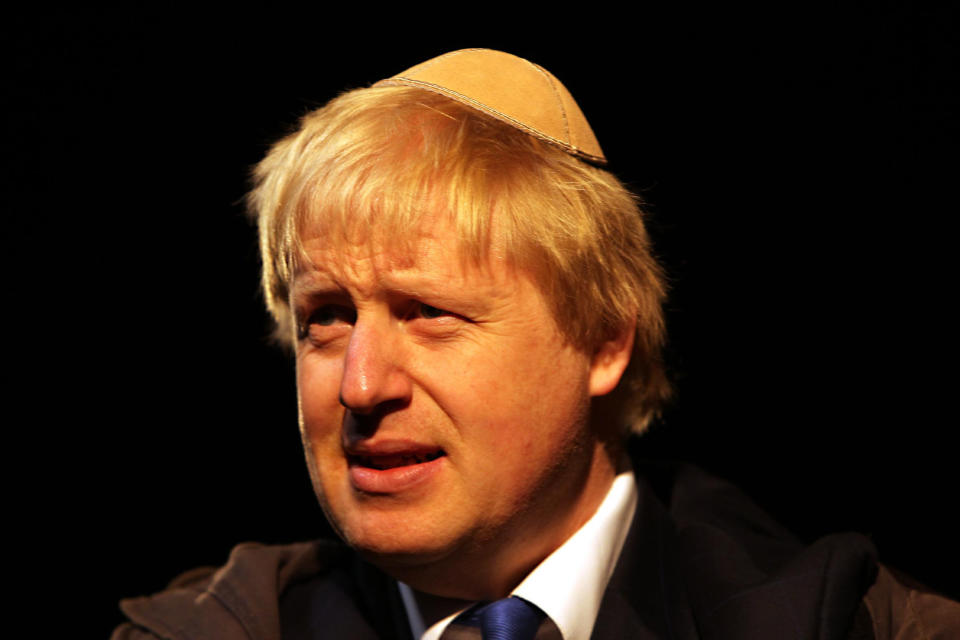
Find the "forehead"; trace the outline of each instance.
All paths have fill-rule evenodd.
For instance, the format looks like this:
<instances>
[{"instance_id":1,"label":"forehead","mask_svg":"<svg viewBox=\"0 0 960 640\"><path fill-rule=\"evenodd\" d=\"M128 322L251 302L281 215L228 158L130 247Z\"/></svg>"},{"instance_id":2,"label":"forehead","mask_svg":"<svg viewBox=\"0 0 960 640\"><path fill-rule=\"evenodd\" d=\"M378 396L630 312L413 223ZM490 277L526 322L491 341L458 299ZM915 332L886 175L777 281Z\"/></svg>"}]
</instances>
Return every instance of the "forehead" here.
<instances>
[{"instance_id":1,"label":"forehead","mask_svg":"<svg viewBox=\"0 0 960 640\"><path fill-rule=\"evenodd\" d=\"M328 236L309 237L302 242L304 256L294 278L294 292L326 288L388 288L415 294L421 289L468 287L481 292L490 288L511 289L518 276L516 270L508 265L501 251L490 250L474 256L464 248L449 224L437 224L428 231L402 238L389 238L379 234L368 234L364 242L348 241L331 242Z\"/></svg>"},{"instance_id":2,"label":"forehead","mask_svg":"<svg viewBox=\"0 0 960 640\"><path fill-rule=\"evenodd\" d=\"M499 219L504 215L488 185L452 176L433 167L418 167L417 163L407 171L398 171L394 162L389 168L381 157L358 179L335 180L328 176L303 193L289 229L291 242L292 275L320 266L317 254L321 249L331 264L338 258L349 258L358 261L378 255L377 265L394 269L418 263L426 269L438 246L455 250L460 261L482 268L491 256L498 260L508 253L503 225ZM453 263L453 256L446 253L437 262Z\"/></svg>"}]
</instances>

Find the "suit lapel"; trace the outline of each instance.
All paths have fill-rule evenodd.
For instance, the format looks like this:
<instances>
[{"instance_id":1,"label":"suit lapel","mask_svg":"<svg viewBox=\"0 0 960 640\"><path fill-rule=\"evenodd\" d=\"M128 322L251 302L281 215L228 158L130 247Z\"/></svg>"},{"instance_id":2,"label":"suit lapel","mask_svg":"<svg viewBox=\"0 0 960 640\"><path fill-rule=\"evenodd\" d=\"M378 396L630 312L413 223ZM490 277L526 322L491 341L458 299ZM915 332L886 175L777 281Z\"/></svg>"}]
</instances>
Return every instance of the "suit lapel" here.
<instances>
[{"instance_id":1,"label":"suit lapel","mask_svg":"<svg viewBox=\"0 0 960 640\"><path fill-rule=\"evenodd\" d=\"M280 602L280 619L283 640L317 640L321 638L348 638L352 640L411 640L409 625L395 580L363 561L353 551L345 549L336 561L329 564L313 578L293 585L285 591Z\"/></svg>"},{"instance_id":2,"label":"suit lapel","mask_svg":"<svg viewBox=\"0 0 960 640\"><path fill-rule=\"evenodd\" d=\"M363 609L368 613L368 619L382 640L413 640L409 623L396 580L369 564L357 558L355 572L360 591L360 595Z\"/></svg>"},{"instance_id":3,"label":"suit lapel","mask_svg":"<svg viewBox=\"0 0 960 640\"><path fill-rule=\"evenodd\" d=\"M807 638L844 639L863 594L872 582L876 572L875 549L865 537L854 534L830 535L805 548L789 536L730 485L700 472L662 473L653 468L644 470L650 478L669 488L671 513L659 501L642 474L638 471L638 507L620 557L604 597L592 637L596 640L630 637L648 640L723 640L735 638Z\"/></svg>"},{"instance_id":4,"label":"suit lapel","mask_svg":"<svg viewBox=\"0 0 960 640\"><path fill-rule=\"evenodd\" d=\"M691 640L698 637L684 584L676 560L676 538L673 525L664 508L638 473L638 505L618 562L604 595L591 639L598 640L633 638L640 640Z\"/></svg>"}]
</instances>

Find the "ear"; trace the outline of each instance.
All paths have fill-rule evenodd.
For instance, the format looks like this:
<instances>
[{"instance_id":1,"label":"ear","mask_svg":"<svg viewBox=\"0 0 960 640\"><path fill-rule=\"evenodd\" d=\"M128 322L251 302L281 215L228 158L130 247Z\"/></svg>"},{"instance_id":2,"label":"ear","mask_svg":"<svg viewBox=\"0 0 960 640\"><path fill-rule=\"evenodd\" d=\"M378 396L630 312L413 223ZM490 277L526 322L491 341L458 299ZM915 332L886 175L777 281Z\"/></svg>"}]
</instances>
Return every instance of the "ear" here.
<instances>
[{"instance_id":1,"label":"ear","mask_svg":"<svg viewBox=\"0 0 960 640\"><path fill-rule=\"evenodd\" d=\"M589 389L591 396L600 396L610 393L618 384L630 360L635 336L636 320L632 318L629 323L623 326L607 340L598 345L593 355L591 366Z\"/></svg>"}]
</instances>

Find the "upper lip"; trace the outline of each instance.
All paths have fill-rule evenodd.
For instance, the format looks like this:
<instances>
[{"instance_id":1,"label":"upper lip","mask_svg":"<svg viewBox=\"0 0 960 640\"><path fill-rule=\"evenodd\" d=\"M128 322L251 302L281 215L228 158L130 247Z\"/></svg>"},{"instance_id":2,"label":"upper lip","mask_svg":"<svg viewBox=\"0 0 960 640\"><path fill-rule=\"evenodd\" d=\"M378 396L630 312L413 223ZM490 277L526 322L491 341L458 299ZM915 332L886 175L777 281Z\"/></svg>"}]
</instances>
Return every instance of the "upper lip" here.
<instances>
[{"instance_id":1,"label":"upper lip","mask_svg":"<svg viewBox=\"0 0 960 640\"><path fill-rule=\"evenodd\" d=\"M348 464L369 468L383 470L422 464L433 461L445 455L443 449L437 446L401 440L392 440L373 443L359 443L345 448L346 455Z\"/></svg>"},{"instance_id":2,"label":"upper lip","mask_svg":"<svg viewBox=\"0 0 960 640\"><path fill-rule=\"evenodd\" d=\"M415 456L420 456L445 452L441 446L428 444L404 439L392 439L374 442L364 441L348 444L344 443L344 451L348 456L357 457L371 457L404 455Z\"/></svg>"}]
</instances>

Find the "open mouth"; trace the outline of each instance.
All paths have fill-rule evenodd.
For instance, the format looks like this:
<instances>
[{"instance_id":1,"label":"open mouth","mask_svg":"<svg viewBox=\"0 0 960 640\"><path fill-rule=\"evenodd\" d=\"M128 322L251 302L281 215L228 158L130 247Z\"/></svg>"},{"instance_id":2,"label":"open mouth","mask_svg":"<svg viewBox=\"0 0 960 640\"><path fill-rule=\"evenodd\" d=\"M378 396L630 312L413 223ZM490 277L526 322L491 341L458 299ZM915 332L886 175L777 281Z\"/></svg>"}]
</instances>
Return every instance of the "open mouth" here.
<instances>
[{"instance_id":1,"label":"open mouth","mask_svg":"<svg viewBox=\"0 0 960 640\"><path fill-rule=\"evenodd\" d=\"M444 450L427 447L403 447L390 452L374 453L368 450L348 453L348 476L354 489L367 496L382 495L397 495L430 486L431 478L439 477L446 465L444 459L447 455Z\"/></svg>"},{"instance_id":2,"label":"open mouth","mask_svg":"<svg viewBox=\"0 0 960 640\"><path fill-rule=\"evenodd\" d=\"M378 470L386 470L400 467L404 467L427 463L435 460L446 455L443 450L439 450L432 452L395 454L385 455L350 455L348 458L350 464Z\"/></svg>"}]
</instances>

